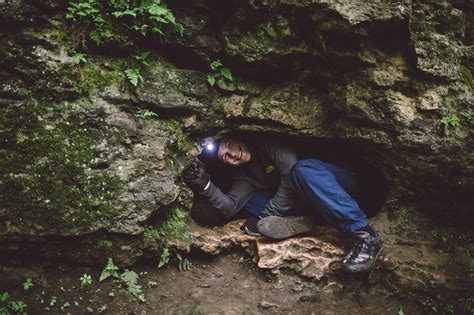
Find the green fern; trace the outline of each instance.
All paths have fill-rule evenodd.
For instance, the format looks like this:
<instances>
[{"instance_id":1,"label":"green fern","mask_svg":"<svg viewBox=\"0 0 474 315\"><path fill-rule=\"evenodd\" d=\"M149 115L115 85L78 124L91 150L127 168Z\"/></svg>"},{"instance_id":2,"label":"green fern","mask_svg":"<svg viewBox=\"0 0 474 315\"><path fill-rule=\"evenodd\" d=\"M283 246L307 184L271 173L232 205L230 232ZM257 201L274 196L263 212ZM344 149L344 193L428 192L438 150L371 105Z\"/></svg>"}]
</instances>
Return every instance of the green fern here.
<instances>
[{"instance_id":1,"label":"green fern","mask_svg":"<svg viewBox=\"0 0 474 315\"><path fill-rule=\"evenodd\" d=\"M191 269L192 265L192 263L188 260L187 259L182 257L180 253L176 253L176 256L178 260L178 269L181 271L188 271Z\"/></svg>"},{"instance_id":2,"label":"green fern","mask_svg":"<svg viewBox=\"0 0 474 315\"><path fill-rule=\"evenodd\" d=\"M123 284L125 285L128 292L138 299L140 301L144 303L146 300L145 296L142 290L142 285L141 287L138 283L138 275L136 272L132 271L125 270L125 272L120 275L120 278Z\"/></svg>"},{"instance_id":3,"label":"green fern","mask_svg":"<svg viewBox=\"0 0 474 315\"><path fill-rule=\"evenodd\" d=\"M135 68L128 68L130 69L126 69L124 72L127 78L132 85L136 87L138 84L139 80L142 80L139 69Z\"/></svg>"},{"instance_id":4,"label":"green fern","mask_svg":"<svg viewBox=\"0 0 474 315\"><path fill-rule=\"evenodd\" d=\"M80 64L81 62L85 63L87 62L86 58L86 54L80 53L76 53L72 55L73 63L76 64Z\"/></svg>"},{"instance_id":5,"label":"green fern","mask_svg":"<svg viewBox=\"0 0 474 315\"><path fill-rule=\"evenodd\" d=\"M168 248L164 248L160 256L159 265L158 263L158 268L160 268L164 266L169 263L170 259L170 254Z\"/></svg>"}]
</instances>

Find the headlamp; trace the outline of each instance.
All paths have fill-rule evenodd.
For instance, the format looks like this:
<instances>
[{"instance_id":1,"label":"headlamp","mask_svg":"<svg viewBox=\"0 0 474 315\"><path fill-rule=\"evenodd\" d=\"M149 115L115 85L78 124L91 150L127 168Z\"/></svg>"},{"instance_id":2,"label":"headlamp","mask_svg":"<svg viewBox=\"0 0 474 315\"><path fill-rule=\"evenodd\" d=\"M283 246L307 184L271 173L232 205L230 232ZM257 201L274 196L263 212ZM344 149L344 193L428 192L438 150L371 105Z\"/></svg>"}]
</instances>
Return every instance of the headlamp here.
<instances>
[{"instance_id":1,"label":"headlamp","mask_svg":"<svg viewBox=\"0 0 474 315\"><path fill-rule=\"evenodd\" d=\"M208 151L212 151L214 148L214 144L212 143L210 143L206 145L206 148Z\"/></svg>"},{"instance_id":2,"label":"headlamp","mask_svg":"<svg viewBox=\"0 0 474 315\"><path fill-rule=\"evenodd\" d=\"M217 137L209 137L211 138L206 138L201 141L202 154L207 156L210 157L217 157L218 150L220 145L221 139Z\"/></svg>"}]
</instances>

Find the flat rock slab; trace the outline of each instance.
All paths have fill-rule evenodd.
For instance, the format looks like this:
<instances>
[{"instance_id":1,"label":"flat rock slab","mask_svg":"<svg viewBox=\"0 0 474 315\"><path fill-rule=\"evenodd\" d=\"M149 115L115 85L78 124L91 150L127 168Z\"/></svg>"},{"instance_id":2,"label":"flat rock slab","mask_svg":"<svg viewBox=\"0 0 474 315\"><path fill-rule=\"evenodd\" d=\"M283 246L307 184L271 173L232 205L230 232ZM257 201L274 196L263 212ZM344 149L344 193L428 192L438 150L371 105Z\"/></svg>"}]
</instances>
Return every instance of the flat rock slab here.
<instances>
[{"instance_id":1,"label":"flat rock slab","mask_svg":"<svg viewBox=\"0 0 474 315\"><path fill-rule=\"evenodd\" d=\"M281 269L291 270L305 277L317 280L334 270L338 270L344 253L341 242L342 238L335 230L325 227L318 227L314 232L300 236L280 241L274 241L264 237L255 237L245 234L240 228L244 220L235 220L221 227L209 228L201 227L192 223L190 229L191 240L191 247L196 248L206 253L214 255L230 249L241 247L254 256L258 266L263 269L271 269L273 273L278 273Z\"/></svg>"}]
</instances>

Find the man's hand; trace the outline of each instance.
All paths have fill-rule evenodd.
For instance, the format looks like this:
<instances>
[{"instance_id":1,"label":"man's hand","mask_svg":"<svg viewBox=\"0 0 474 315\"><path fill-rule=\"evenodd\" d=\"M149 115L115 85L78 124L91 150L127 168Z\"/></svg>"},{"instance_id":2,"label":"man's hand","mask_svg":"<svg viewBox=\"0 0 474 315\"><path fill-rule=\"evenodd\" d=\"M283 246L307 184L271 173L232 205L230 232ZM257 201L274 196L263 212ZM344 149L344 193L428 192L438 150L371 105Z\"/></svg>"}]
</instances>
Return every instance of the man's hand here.
<instances>
[{"instance_id":1,"label":"man's hand","mask_svg":"<svg viewBox=\"0 0 474 315\"><path fill-rule=\"evenodd\" d=\"M183 176L186 183L192 188L196 189L200 192L202 192L210 180L210 176L205 170L204 164L197 158L193 162L191 166L184 172Z\"/></svg>"}]
</instances>

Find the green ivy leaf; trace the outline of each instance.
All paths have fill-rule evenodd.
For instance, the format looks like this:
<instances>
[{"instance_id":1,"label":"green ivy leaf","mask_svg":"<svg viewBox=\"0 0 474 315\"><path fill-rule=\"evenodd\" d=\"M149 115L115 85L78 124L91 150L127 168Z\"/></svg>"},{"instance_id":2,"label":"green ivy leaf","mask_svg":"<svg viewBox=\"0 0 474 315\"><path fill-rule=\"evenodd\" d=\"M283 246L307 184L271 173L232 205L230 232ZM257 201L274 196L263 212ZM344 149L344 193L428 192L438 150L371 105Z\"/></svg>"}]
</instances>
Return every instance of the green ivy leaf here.
<instances>
[{"instance_id":1,"label":"green ivy leaf","mask_svg":"<svg viewBox=\"0 0 474 315\"><path fill-rule=\"evenodd\" d=\"M212 86L214 86L216 79L215 74L213 73L208 73L207 78L208 83Z\"/></svg>"},{"instance_id":2,"label":"green ivy leaf","mask_svg":"<svg viewBox=\"0 0 474 315\"><path fill-rule=\"evenodd\" d=\"M231 81L233 81L233 77L230 71L227 67L224 67L220 69L220 74L225 78Z\"/></svg>"},{"instance_id":3,"label":"green ivy leaf","mask_svg":"<svg viewBox=\"0 0 474 315\"><path fill-rule=\"evenodd\" d=\"M211 61L210 68L214 71L218 70L218 68L223 66L220 60L216 60L212 62Z\"/></svg>"}]
</instances>

